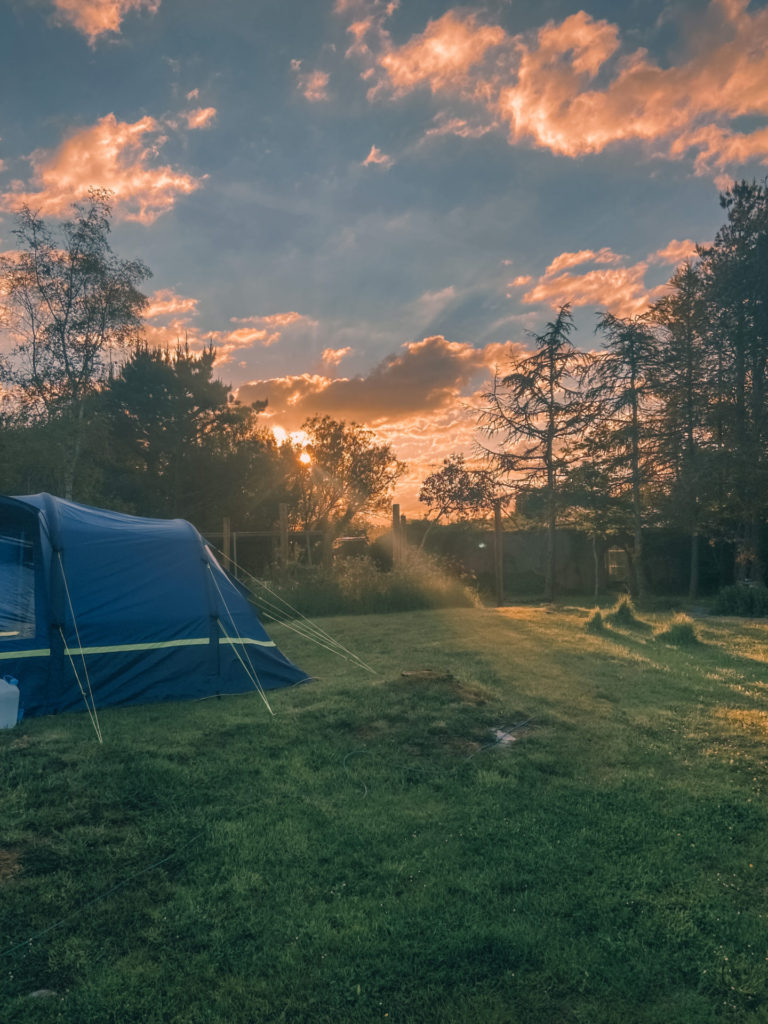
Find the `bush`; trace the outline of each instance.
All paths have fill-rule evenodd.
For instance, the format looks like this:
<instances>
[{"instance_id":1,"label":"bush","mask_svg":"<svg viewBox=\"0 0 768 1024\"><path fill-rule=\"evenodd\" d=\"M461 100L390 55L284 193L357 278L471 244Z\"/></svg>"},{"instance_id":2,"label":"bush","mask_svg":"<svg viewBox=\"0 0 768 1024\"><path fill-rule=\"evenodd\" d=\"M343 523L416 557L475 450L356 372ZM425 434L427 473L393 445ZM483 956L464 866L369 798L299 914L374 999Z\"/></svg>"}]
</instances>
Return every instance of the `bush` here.
<instances>
[{"instance_id":1,"label":"bush","mask_svg":"<svg viewBox=\"0 0 768 1024\"><path fill-rule=\"evenodd\" d=\"M471 607L477 603L476 595L463 581L450 573L433 557L411 552L406 566L389 571L382 571L369 556L346 558L338 561L330 568L296 566L293 578L287 583L273 586L272 590L302 614L311 617L340 614L375 614L447 607Z\"/></svg>"},{"instance_id":2,"label":"bush","mask_svg":"<svg viewBox=\"0 0 768 1024\"><path fill-rule=\"evenodd\" d=\"M666 629L656 634L656 639L663 642L677 646L694 646L700 642L693 621L686 614L679 614L674 617Z\"/></svg>"},{"instance_id":3,"label":"bush","mask_svg":"<svg viewBox=\"0 0 768 1024\"><path fill-rule=\"evenodd\" d=\"M606 627L602 614L599 608L595 608L592 614L587 621L585 627L588 632L595 634L599 634L604 632Z\"/></svg>"},{"instance_id":4,"label":"bush","mask_svg":"<svg viewBox=\"0 0 768 1024\"><path fill-rule=\"evenodd\" d=\"M633 604L629 596L623 595L618 601L612 610L607 616L607 621L612 625L628 628L636 627L640 625L645 625L636 617Z\"/></svg>"},{"instance_id":5,"label":"bush","mask_svg":"<svg viewBox=\"0 0 768 1024\"><path fill-rule=\"evenodd\" d=\"M737 584L723 588L718 594L712 612L717 615L727 615L750 617L761 617L768 616L768 589L764 586L753 586L742 584Z\"/></svg>"}]
</instances>

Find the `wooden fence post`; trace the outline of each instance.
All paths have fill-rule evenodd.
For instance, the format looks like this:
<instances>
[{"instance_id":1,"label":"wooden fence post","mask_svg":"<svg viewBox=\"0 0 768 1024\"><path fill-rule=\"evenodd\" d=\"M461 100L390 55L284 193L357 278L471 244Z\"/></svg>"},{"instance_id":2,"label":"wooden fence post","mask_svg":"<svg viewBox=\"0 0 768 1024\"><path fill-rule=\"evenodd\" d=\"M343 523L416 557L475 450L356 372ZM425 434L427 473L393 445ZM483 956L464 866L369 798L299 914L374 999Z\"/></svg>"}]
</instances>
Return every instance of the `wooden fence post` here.
<instances>
[{"instance_id":1,"label":"wooden fence post","mask_svg":"<svg viewBox=\"0 0 768 1024\"><path fill-rule=\"evenodd\" d=\"M222 547L224 567L227 571L231 571L231 540L230 517L224 517L222 521Z\"/></svg>"},{"instance_id":2,"label":"wooden fence post","mask_svg":"<svg viewBox=\"0 0 768 1024\"><path fill-rule=\"evenodd\" d=\"M400 558L401 554L400 547L400 533L401 529L400 510L399 504L393 504L392 509L392 533L393 555L393 568L398 568L400 564Z\"/></svg>"}]
</instances>

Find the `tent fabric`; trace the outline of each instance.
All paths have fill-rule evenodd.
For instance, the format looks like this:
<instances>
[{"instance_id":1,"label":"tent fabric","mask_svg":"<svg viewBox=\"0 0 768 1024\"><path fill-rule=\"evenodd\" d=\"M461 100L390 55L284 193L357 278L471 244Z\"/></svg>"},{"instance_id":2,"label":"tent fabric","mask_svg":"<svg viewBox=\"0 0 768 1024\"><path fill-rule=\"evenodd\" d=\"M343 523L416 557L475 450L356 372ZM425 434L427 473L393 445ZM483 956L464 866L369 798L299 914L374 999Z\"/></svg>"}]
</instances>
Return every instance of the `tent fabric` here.
<instances>
[{"instance_id":1,"label":"tent fabric","mask_svg":"<svg viewBox=\"0 0 768 1024\"><path fill-rule=\"evenodd\" d=\"M85 709L77 674L83 679L85 664L96 708L164 700L191 699L252 689L251 666L260 686L267 691L307 680L307 675L289 661L268 637L242 586L223 570L197 530L185 520L146 519L77 504L46 494L0 498L0 674L18 678L25 716Z\"/></svg>"}]
</instances>

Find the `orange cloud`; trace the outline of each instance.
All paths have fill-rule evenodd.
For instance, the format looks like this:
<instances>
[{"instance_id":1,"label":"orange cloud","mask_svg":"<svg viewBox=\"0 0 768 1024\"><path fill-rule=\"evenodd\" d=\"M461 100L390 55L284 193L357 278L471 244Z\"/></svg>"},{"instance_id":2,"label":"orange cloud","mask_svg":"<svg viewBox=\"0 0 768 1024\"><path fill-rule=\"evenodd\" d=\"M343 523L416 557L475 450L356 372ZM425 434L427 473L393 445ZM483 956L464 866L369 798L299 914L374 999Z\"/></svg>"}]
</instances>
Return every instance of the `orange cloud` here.
<instances>
[{"instance_id":1,"label":"orange cloud","mask_svg":"<svg viewBox=\"0 0 768 1024\"><path fill-rule=\"evenodd\" d=\"M59 22L68 22L87 37L91 46L102 34L119 32L123 18L127 13L144 9L153 15L158 10L161 0L52 0Z\"/></svg>"},{"instance_id":2,"label":"orange cloud","mask_svg":"<svg viewBox=\"0 0 768 1024\"><path fill-rule=\"evenodd\" d=\"M184 340L193 351L199 351L210 343L216 347L216 365L229 364L238 353L256 346L266 348L280 341L285 331L295 326L316 327L317 322L295 311L230 319L234 327L221 329L202 329L196 321L198 299L180 296L171 289L160 289L150 296L150 304L145 316L145 335L150 343L161 347ZM162 320L166 322L153 323Z\"/></svg>"},{"instance_id":3,"label":"orange cloud","mask_svg":"<svg viewBox=\"0 0 768 1024\"><path fill-rule=\"evenodd\" d=\"M667 284L651 287L646 284L645 275L652 265L666 265L677 266L685 260L696 256L696 243L689 238L681 241L673 239L667 245L648 255L645 259L632 264L607 246L597 250L581 250L577 252L564 252L551 261L545 271L522 297L522 301L527 304L545 303L555 309L567 302L574 306L594 306L600 309L607 309L619 316L638 315L669 289ZM509 287L524 287L534 280L530 275L516 277ZM581 273L573 273L573 267L595 265Z\"/></svg>"},{"instance_id":4,"label":"orange cloud","mask_svg":"<svg viewBox=\"0 0 768 1024\"><path fill-rule=\"evenodd\" d=\"M198 300L194 298L181 296L171 288L155 290L149 297L149 304L144 313L145 319L155 319L166 316L174 316L185 313L196 313Z\"/></svg>"},{"instance_id":5,"label":"orange cloud","mask_svg":"<svg viewBox=\"0 0 768 1024\"><path fill-rule=\"evenodd\" d=\"M32 166L32 190L23 192L23 188L0 195L0 209L15 210L28 203L44 216L57 216L68 211L73 201L86 197L91 187L108 188L113 193L116 212L127 220L149 224L171 209L179 195L190 194L200 187L202 180L166 165L154 165L157 155L165 140L161 126L154 118L147 116L134 123L119 122L113 114L108 114L92 126L75 131L54 151L36 150L29 159Z\"/></svg>"},{"instance_id":6,"label":"orange cloud","mask_svg":"<svg viewBox=\"0 0 768 1024\"><path fill-rule=\"evenodd\" d=\"M451 9L398 48L376 20L357 21L350 55L359 57L363 38L369 74L374 67L379 80L367 93L372 100L386 93L398 98L420 88L440 96L442 103L461 102L463 111L444 109L427 134L481 135L495 125L506 126L510 145L525 141L569 158L602 151L611 144L633 142L664 143L667 157L680 160L691 152L697 174L756 159L768 164L768 127L761 125L748 132L735 131L730 123L735 117L768 117L768 8L749 9L748 0L711 0L697 20L697 33L688 35L689 51L679 63L661 67L644 49L623 52L618 26L580 11L559 22L550 21L533 33L511 36L500 27L481 24L475 13ZM475 123L467 120L465 109L469 101L483 116Z\"/></svg>"},{"instance_id":7,"label":"orange cloud","mask_svg":"<svg viewBox=\"0 0 768 1024\"><path fill-rule=\"evenodd\" d=\"M291 60L291 68L296 72L298 88L307 100L311 102L321 102L329 99L327 88L330 77L328 73L318 70L310 72L301 72L302 61L298 60Z\"/></svg>"},{"instance_id":8,"label":"orange cloud","mask_svg":"<svg viewBox=\"0 0 768 1024\"><path fill-rule=\"evenodd\" d=\"M538 280L534 287L523 295L523 302L531 304L544 302L556 309L566 303L576 306L592 305L604 309L608 309L620 316L637 315L647 308L648 303L661 294L661 290L655 289L649 290L645 284L644 277L648 264L643 261L631 266L607 270L591 270L581 274L562 273L551 277L544 276Z\"/></svg>"},{"instance_id":9,"label":"orange cloud","mask_svg":"<svg viewBox=\"0 0 768 1024\"><path fill-rule=\"evenodd\" d=\"M285 429L295 429L307 416L331 411L334 416L372 425L400 420L405 417L448 409L461 404L462 396L473 381L489 372L494 366L510 361L519 348L511 343L494 343L480 349L468 344L450 341L439 335L403 345L400 353L388 357L365 376L350 378L334 378L318 374L305 374L251 382L241 386L238 393L242 400L249 402L266 398L269 402L269 415L276 417Z\"/></svg>"},{"instance_id":10,"label":"orange cloud","mask_svg":"<svg viewBox=\"0 0 768 1024\"><path fill-rule=\"evenodd\" d=\"M336 366L348 355L353 351L349 345L345 347L337 349L325 348L321 355L322 362L327 366Z\"/></svg>"},{"instance_id":11,"label":"orange cloud","mask_svg":"<svg viewBox=\"0 0 768 1024\"><path fill-rule=\"evenodd\" d=\"M497 122L477 121L473 123L462 117L451 116L442 112L437 114L433 120L433 126L426 131L425 136L429 137L434 136L453 135L463 138L480 138L498 127Z\"/></svg>"},{"instance_id":12,"label":"orange cloud","mask_svg":"<svg viewBox=\"0 0 768 1024\"><path fill-rule=\"evenodd\" d=\"M506 34L500 27L479 25L475 14L459 15L450 10L434 21L430 21L425 31L398 49L393 49L380 56L379 63L388 76L389 84L397 95L402 95L424 85L434 92L448 87L455 89L457 84L468 81L470 70L484 61L488 50L505 42Z\"/></svg>"},{"instance_id":13,"label":"orange cloud","mask_svg":"<svg viewBox=\"0 0 768 1024\"><path fill-rule=\"evenodd\" d=\"M619 262L622 258L619 254L614 253L610 248L604 247L597 251L589 250L582 250L575 252L564 252L554 259L545 270L546 275L552 275L571 267L590 262L602 264Z\"/></svg>"},{"instance_id":14,"label":"orange cloud","mask_svg":"<svg viewBox=\"0 0 768 1024\"><path fill-rule=\"evenodd\" d=\"M498 366L508 368L522 353L521 346L508 342L490 344L482 348L450 341L438 335L405 345L365 375L351 378L320 374L305 374L251 382L238 388L238 398L244 402L268 399L268 405L264 417L282 437L295 432L309 415L327 413L339 419L361 423L375 429L378 438L392 445L399 458L408 462L408 474L399 484L396 499L410 517L424 514L417 498L420 483L452 451L462 451L471 457L476 437L477 407L481 406L480 386ZM335 356L346 350L329 350Z\"/></svg>"},{"instance_id":15,"label":"orange cloud","mask_svg":"<svg viewBox=\"0 0 768 1024\"><path fill-rule=\"evenodd\" d=\"M240 318L234 317L230 318L230 322L239 324L250 325L259 325L274 328L283 328L301 322L315 327L317 323L308 317L295 311L288 312L266 315L256 315Z\"/></svg>"},{"instance_id":16,"label":"orange cloud","mask_svg":"<svg viewBox=\"0 0 768 1024\"><path fill-rule=\"evenodd\" d=\"M651 254L648 258L650 262L677 266L688 259L692 259L696 257L696 244L692 239L687 239L680 241L673 239L664 247Z\"/></svg>"},{"instance_id":17,"label":"orange cloud","mask_svg":"<svg viewBox=\"0 0 768 1024\"><path fill-rule=\"evenodd\" d=\"M184 113L183 116L187 126L191 130L209 127L218 112L215 107L207 107L205 108L198 108Z\"/></svg>"},{"instance_id":18,"label":"orange cloud","mask_svg":"<svg viewBox=\"0 0 768 1024\"><path fill-rule=\"evenodd\" d=\"M363 166L379 165L386 169L392 166L394 162L393 158L384 153L373 144L366 158L362 163Z\"/></svg>"}]
</instances>

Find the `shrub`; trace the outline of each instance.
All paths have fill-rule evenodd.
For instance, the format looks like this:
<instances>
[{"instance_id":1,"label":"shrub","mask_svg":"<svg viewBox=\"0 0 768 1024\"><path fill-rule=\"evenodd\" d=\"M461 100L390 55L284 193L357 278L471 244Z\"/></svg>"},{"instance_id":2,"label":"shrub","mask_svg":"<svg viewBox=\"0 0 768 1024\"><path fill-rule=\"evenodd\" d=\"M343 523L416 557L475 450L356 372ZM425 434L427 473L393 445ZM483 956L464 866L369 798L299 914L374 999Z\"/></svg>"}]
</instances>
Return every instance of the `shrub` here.
<instances>
[{"instance_id":1,"label":"shrub","mask_svg":"<svg viewBox=\"0 0 768 1024\"><path fill-rule=\"evenodd\" d=\"M610 624L629 628L644 624L636 617L633 604L628 595L622 595L612 610L607 616L607 620Z\"/></svg>"},{"instance_id":2,"label":"shrub","mask_svg":"<svg viewBox=\"0 0 768 1024\"><path fill-rule=\"evenodd\" d=\"M750 617L761 617L768 616L768 589L764 586L750 586L743 584L737 584L723 588L718 594L712 612L717 615L728 615Z\"/></svg>"},{"instance_id":3,"label":"shrub","mask_svg":"<svg viewBox=\"0 0 768 1024\"><path fill-rule=\"evenodd\" d=\"M604 633L606 626L602 614L599 608L595 608L593 612L586 623L586 630L591 633L595 634Z\"/></svg>"},{"instance_id":4,"label":"shrub","mask_svg":"<svg viewBox=\"0 0 768 1024\"><path fill-rule=\"evenodd\" d=\"M693 620L685 614L678 614L671 621L666 629L656 634L656 639L663 642L677 646L693 646L700 643Z\"/></svg>"},{"instance_id":5,"label":"shrub","mask_svg":"<svg viewBox=\"0 0 768 1024\"><path fill-rule=\"evenodd\" d=\"M341 559L330 568L312 567L295 567L293 578L286 583L273 586L272 590L302 614L311 617L340 614L373 614L447 607L471 607L477 603L476 596L466 583L452 575L433 557L411 552L405 567L383 572L368 556Z\"/></svg>"}]
</instances>

